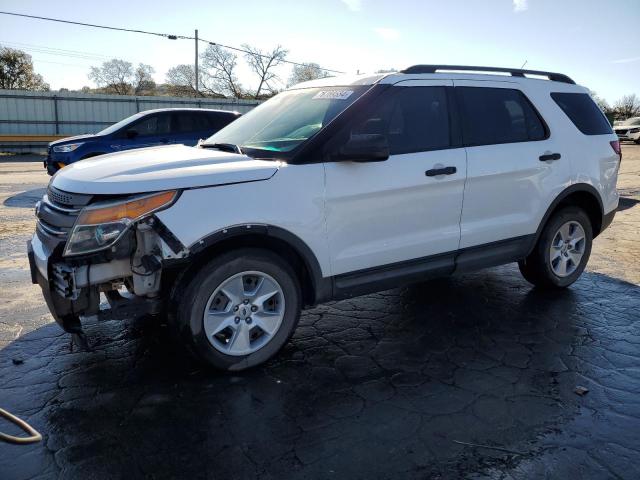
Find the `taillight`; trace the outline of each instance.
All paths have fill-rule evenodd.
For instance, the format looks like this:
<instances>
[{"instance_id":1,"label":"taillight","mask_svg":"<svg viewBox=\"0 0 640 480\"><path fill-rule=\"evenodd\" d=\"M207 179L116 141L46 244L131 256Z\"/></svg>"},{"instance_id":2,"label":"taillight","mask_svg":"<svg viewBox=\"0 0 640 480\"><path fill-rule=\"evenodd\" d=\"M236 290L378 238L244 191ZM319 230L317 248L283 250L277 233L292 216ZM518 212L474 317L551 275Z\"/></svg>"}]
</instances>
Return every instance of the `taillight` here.
<instances>
[{"instance_id":1,"label":"taillight","mask_svg":"<svg viewBox=\"0 0 640 480\"><path fill-rule=\"evenodd\" d=\"M619 156L619 160L621 163L622 155L620 141L618 140L615 141L611 141L610 144L615 153Z\"/></svg>"}]
</instances>

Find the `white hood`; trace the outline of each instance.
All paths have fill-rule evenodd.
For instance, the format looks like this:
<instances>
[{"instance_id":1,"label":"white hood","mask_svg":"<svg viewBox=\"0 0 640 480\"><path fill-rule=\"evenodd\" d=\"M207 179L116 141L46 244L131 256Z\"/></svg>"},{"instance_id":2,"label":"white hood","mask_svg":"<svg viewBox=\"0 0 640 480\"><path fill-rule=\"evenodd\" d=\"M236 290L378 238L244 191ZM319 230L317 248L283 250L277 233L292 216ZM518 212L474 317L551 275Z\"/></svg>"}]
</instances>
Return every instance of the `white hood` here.
<instances>
[{"instance_id":1,"label":"white hood","mask_svg":"<svg viewBox=\"0 0 640 480\"><path fill-rule=\"evenodd\" d=\"M57 189L73 193L100 194L121 194L140 193L174 189L202 187L269 179L275 174L280 166L278 161L255 160L245 155L235 154L209 149L204 149L179 145L144 148L105 155L76 162L64 168L54 175L50 183Z\"/></svg>"}]
</instances>

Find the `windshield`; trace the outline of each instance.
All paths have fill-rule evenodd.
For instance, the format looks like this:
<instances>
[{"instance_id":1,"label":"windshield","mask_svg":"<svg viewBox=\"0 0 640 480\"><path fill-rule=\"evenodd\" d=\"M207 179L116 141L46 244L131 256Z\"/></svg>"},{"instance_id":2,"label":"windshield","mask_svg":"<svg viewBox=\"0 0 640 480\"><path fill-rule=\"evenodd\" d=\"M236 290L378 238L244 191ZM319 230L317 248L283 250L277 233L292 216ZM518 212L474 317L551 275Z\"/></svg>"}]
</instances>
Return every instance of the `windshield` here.
<instances>
[{"instance_id":1,"label":"windshield","mask_svg":"<svg viewBox=\"0 0 640 480\"><path fill-rule=\"evenodd\" d=\"M281 93L252 110L206 140L203 145L221 144L238 146L247 155L263 158L277 158L288 157L287 153L292 151L319 131L363 94L370 86L350 86L346 87L323 87L292 90Z\"/></svg>"},{"instance_id":2,"label":"windshield","mask_svg":"<svg viewBox=\"0 0 640 480\"><path fill-rule=\"evenodd\" d=\"M142 112L133 115L122 120L100 131L97 135L108 135L114 133L119 130L123 127L143 116L147 112Z\"/></svg>"},{"instance_id":3,"label":"windshield","mask_svg":"<svg viewBox=\"0 0 640 480\"><path fill-rule=\"evenodd\" d=\"M640 117L632 117L622 122L621 125L628 126L633 126L640 125Z\"/></svg>"}]
</instances>

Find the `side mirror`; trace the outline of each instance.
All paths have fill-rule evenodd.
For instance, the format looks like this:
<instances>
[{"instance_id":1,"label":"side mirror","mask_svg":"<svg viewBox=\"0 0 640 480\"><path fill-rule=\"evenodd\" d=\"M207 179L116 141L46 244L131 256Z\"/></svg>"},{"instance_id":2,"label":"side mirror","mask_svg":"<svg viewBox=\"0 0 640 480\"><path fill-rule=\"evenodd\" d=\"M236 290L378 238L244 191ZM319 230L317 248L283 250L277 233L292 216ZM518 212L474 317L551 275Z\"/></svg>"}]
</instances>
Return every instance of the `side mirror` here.
<instances>
[{"instance_id":1,"label":"side mirror","mask_svg":"<svg viewBox=\"0 0 640 480\"><path fill-rule=\"evenodd\" d=\"M390 153L387 139L385 135L377 134L356 134L351 136L349 140L340 148L337 154L332 157L336 160L363 162L375 162L387 160Z\"/></svg>"},{"instance_id":2,"label":"side mirror","mask_svg":"<svg viewBox=\"0 0 640 480\"><path fill-rule=\"evenodd\" d=\"M127 139L133 139L137 137L138 136L138 132L136 130L130 129L132 130L126 130L125 135Z\"/></svg>"}]
</instances>

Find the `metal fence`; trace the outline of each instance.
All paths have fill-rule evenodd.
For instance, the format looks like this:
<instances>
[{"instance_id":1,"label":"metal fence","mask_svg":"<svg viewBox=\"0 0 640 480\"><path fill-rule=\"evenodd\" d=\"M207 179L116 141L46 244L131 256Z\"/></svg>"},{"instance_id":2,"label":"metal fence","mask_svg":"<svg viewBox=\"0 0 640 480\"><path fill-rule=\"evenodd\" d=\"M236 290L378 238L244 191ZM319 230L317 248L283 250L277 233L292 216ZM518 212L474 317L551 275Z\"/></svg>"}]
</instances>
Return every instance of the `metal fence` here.
<instances>
[{"instance_id":1,"label":"metal fence","mask_svg":"<svg viewBox=\"0 0 640 480\"><path fill-rule=\"evenodd\" d=\"M47 144L47 139L42 137L58 137L97 132L112 124L138 112L158 108L205 108L235 111L244 113L255 107L260 102L249 100L194 98L154 96L132 96L85 94L73 92L36 92L9 90L0 90L0 149L4 150L21 151L36 150Z\"/></svg>"}]
</instances>

